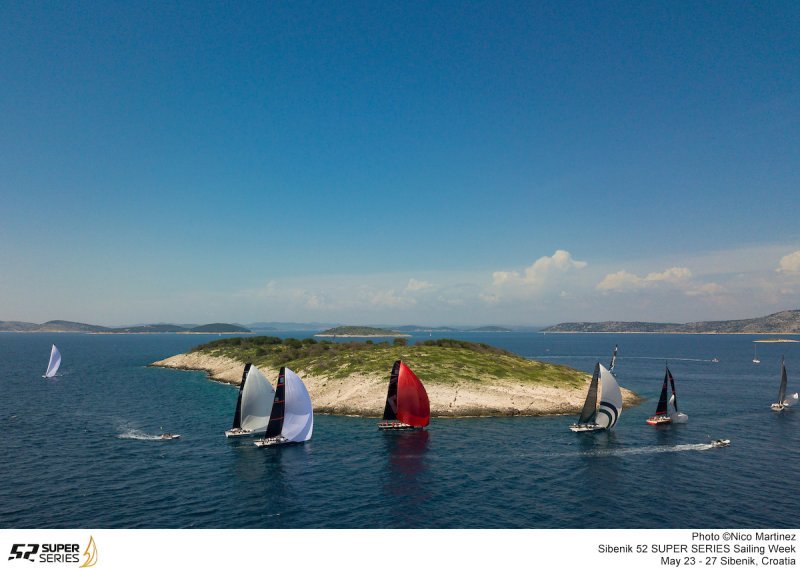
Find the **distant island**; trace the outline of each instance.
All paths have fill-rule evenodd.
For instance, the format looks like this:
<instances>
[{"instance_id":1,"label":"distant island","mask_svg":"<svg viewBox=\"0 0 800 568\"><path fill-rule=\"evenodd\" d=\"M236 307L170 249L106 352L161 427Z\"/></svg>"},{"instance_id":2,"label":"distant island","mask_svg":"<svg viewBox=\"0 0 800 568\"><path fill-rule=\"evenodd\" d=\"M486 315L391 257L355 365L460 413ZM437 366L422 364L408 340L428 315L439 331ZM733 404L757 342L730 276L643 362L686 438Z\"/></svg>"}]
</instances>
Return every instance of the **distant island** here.
<instances>
[{"instance_id":1,"label":"distant island","mask_svg":"<svg viewBox=\"0 0 800 568\"><path fill-rule=\"evenodd\" d=\"M550 333L652 333L715 334L800 334L800 310L787 310L758 318L736 320L692 322L683 324L675 323L627 322L618 321L562 323L545 328L540 331Z\"/></svg>"},{"instance_id":2,"label":"distant island","mask_svg":"<svg viewBox=\"0 0 800 568\"><path fill-rule=\"evenodd\" d=\"M409 335L398 331L362 326L339 326L321 332L314 335L317 337L349 337L353 338L370 337L409 337Z\"/></svg>"},{"instance_id":3,"label":"distant island","mask_svg":"<svg viewBox=\"0 0 800 568\"><path fill-rule=\"evenodd\" d=\"M484 326L480 327L466 330L468 332L478 332L487 333L485 332L494 333L507 333L512 331L510 329L498 326Z\"/></svg>"},{"instance_id":4,"label":"distant island","mask_svg":"<svg viewBox=\"0 0 800 568\"><path fill-rule=\"evenodd\" d=\"M0 321L0 332L40 332L113 334L160 333L253 333L249 329L238 325L223 323L217 323L195 326L183 326L172 324L153 324L114 328L90 324L60 320L53 320L41 324L13 321Z\"/></svg>"},{"instance_id":5,"label":"distant island","mask_svg":"<svg viewBox=\"0 0 800 568\"><path fill-rule=\"evenodd\" d=\"M299 373L308 387L316 412L345 415L379 416L383 413L389 376L393 361L400 359L407 363L425 385L430 400L432 416L544 415L578 413L583 405L590 376L566 366L530 360L489 345L449 339L429 340L410 346L399 340L375 343L318 341L312 338L302 339L253 336L223 339L195 347L191 351L151 364L158 367L206 371L212 380L238 385L245 362L254 363L274 382L282 365ZM623 398L628 405L639 401L635 394L623 388Z\"/></svg>"}]
</instances>

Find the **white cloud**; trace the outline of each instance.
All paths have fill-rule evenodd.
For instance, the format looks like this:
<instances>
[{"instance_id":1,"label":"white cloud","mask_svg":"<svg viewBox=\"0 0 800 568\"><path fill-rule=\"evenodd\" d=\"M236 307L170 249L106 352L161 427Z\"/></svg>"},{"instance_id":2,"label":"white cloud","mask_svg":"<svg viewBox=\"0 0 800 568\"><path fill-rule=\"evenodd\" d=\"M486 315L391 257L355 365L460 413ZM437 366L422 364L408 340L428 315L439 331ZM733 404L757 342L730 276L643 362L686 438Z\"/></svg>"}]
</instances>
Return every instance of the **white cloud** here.
<instances>
[{"instance_id":1,"label":"white cloud","mask_svg":"<svg viewBox=\"0 0 800 568\"><path fill-rule=\"evenodd\" d=\"M432 288L432 284L426 281L421 280L417 280L414 278L410 278L407 285L405 289L408 292L414 292Z\"/></svg>"},{"instance_id":2,"label":"white cloud","mask_svg":"<svg viewBox=\"0 0 800 568\"><path fill-rule=\"evenodd\" d=\"M660 272L652 272L643 277L623 270L615 273L608 274L596 285L596 289L602 292L630 292L646 290L655 291L679 291L688 296L715 296L725 292L725 288L714 282L705 283L694 281L692 272L687 267L672 267Z\"/></svg>"},{"instance_id":3,"label":"white cloud","mask_svg":"<svg viewBox=\"0 0 800 568\"><path fill-rule=\"evenodd\" d=\"M800 250L799 250L781 257L779 264L779 268L775 270L780 273L791 274L800 274Z\"/></svg>"},{"instance_id":4,"label":"white cloud","mask_svg":"<svg viewBox=\"0 0 800 568\"><path fill-rule=\"evenodd\" d=\"M523 275L516 271L497 271L492 274L493 285L497 286L512 285L520 285L535 288L544 288L548 282L556 277L572 270L581 269L587 267L587 262L574 260L569 252L564 250L556 250L552 256L543 256L538 259L530 266L525 269Z\"/></svg>"}]
</instances>

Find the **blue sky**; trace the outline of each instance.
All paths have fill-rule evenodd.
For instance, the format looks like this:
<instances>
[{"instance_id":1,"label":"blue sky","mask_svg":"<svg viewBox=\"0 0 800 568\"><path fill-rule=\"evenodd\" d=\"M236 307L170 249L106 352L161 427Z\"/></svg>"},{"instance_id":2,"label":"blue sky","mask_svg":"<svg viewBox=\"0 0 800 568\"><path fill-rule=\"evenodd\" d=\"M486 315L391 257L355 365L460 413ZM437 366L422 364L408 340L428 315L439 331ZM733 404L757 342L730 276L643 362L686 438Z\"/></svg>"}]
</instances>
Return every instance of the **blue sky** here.
<instances>
[{"instance_id":1,"label":"blue sky","mask_svg":"<svg viewBox=\"0 0 800 568\"><path fill-rule=\"evenodd\" d=\"M56 318L112 324L152 321L339 321L348 323L543 324L569 320L623 319L685 321L756 316L798 306L800 286L800 4L789 2L612 2L494 3L442 2L40 3L2 2L0 6L0 320L43 321Z\"/></svg>"}]
</instances>

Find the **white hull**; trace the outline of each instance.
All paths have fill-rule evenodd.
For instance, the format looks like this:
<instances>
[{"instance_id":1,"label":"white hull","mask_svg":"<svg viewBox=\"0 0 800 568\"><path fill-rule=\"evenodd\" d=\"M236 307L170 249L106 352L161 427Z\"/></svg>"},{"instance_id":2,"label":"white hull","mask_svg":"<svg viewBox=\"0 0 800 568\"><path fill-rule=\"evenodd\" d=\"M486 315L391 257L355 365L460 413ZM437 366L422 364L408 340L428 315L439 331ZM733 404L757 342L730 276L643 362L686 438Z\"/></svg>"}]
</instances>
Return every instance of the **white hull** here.
<instances>
[{"instance_id":1,"label":"white hull","mask_svg":"<svg viewBox=\"0 0 800 568\"><path fill-rule=\"evenodd\" d=\"M717 448L726 447L730 445L730 440L728 439L720 439L712 441L712 447Z\"/></svg>"},{"instance_id":2,"label":"white hull","mask_svg":"<svg viewBox=\"0 0 800 568\"><path fill-rule=\"evenodd\" d=\"M161 440L172 440L181 438L180 434L162 434L160 437Z\"/></svg>"},{"instance_id":3,"label":"white hull","mask_svg":"<svg viewBox=\"0 0 800 568\"><path fill-rule=\"evenodd\" d=\"M777 412L781 412L788 408L788 404L782 403L772 403L770 407L771 410Z\"/></svg>"},{"instance_id":4,"label":"white hull","mask_svg":"<svg viewBox=\"0 0 800 568\"><path fill-rule=\"evenodd\" d=\"M570 426L570 430L577 433L597 431L602 430L608 429L604 426L596 424L574 424Z\"/></svg>"},{"instance_id":5,"label":"white hull","mask_svg":"<svg viewBox=\"0 0 800 568\"><path fill-rule=\"evenodd\" d=\"M378 429L383 430L412 430L421 429L424 427L418 427L412 426L401 422L389 421L377 423Z\"/></svg>"},{"instance_id":6,"label":"white hull","mask_svg":"<svg viewBox=\"0 0 800 568\"><path fill-rule=\"evenodd\" d=\"M282 445L297 443L303 443L301 442L294 442L282 436L278 436L270 438L264 438L254 441L254 445L261 447L277 446Z\"/></svg>"},{"instance_id":7,"label":"white hull","mask_svg":"<svg viewBox=\"0 0 800 568\"><path fill-rule=\"evenodd\" d=\"M266 430L259 430L261 431L245 429L238 428L225 431L225 436L229 438L244 437L252 436L254 435L263 434Z\"/></svg>"}]
</instances>

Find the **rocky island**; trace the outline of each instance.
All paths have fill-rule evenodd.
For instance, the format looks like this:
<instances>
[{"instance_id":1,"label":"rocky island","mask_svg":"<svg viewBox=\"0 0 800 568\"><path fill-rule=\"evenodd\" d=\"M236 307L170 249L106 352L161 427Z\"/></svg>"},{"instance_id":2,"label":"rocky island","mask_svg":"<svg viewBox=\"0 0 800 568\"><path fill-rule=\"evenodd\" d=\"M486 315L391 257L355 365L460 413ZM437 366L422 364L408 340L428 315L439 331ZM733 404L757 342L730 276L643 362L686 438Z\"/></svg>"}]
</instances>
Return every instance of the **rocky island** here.
<instances>
[{"instance_id":1,"label":"rocky island","mask_svg":"<svg viewBox=\"0 0 800 568\"><path fill-rule=\"evenodd\" d=\"M590 376L569 367L529 360L504 350L483 344L445 339L421 342L408 347L401 338L392 342L370 343L362 342L336 343L309 338L302 340L261 336L224 339L201 345L186 353L153 363L154 366L207 372L211 379L238 385L245 362L252 362L274 381L281 366L289 366L302 377L309 390L316 412L344 415L381 416L384 406L390 369L397 358L406 362L425 385L429 396L432 416L445 417L570 414L579 412L585 398ZM623 398L626 405L639 401L635 394L623 388Z\"/></svg>"},{"instance_id":2,"label":"rocky island","mask_svg":"<svg viewBox=\"0 0 800 568\"><path fill-rule=\"evenodd\" d=\"M353 338L376 337L382 338L385 337L410 337L409 335L398 331L372 327L362 326L339 326L321 332L314 335L317 337L348 337Z\"/></svg>"}]
</instances>

